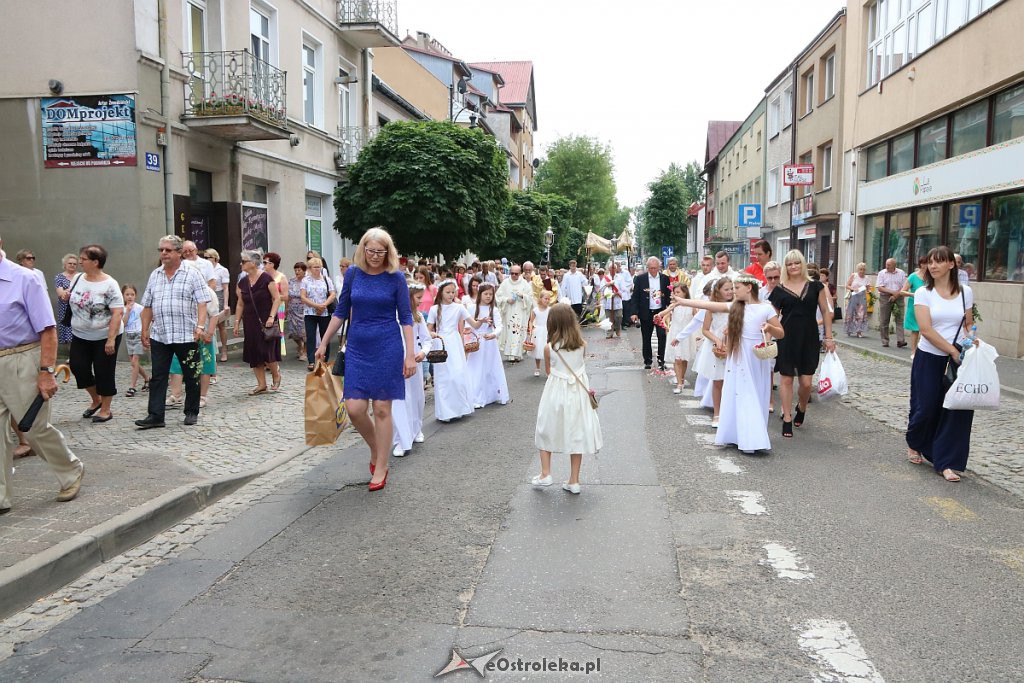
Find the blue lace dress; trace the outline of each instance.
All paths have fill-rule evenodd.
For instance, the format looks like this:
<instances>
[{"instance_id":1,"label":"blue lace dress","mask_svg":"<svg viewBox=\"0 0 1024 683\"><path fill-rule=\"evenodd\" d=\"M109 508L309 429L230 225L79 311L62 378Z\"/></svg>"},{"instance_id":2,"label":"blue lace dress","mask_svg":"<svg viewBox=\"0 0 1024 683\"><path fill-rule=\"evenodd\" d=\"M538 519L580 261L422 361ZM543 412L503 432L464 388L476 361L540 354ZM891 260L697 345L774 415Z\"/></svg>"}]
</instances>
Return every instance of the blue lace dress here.
<instances>
[{"instance_id":1,"label":"blue lace dress","mask_svg":"<svg viewBox=\"0 0 1024 683\"><path fill-rule=\"evenodd\" d=\"M402 273L366 274L353 265L347 272L334 316L344 320L351 317L347 335L345 362L344 395L346 399L398 400L405 399L405 382L403 373L404 353L401 326L412 325L408 286Z\"/></svg>"}]
</instances>

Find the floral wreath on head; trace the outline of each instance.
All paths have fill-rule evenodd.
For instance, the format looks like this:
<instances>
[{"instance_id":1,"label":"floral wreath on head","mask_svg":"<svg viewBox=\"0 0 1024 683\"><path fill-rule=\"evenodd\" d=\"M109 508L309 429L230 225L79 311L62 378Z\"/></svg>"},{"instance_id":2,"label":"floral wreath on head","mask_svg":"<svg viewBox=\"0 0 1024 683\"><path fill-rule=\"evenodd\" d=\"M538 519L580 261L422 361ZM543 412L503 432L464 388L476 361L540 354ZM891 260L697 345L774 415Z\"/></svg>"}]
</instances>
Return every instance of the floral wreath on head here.
<instances>
[{"instance_id":1,"label":"floral wreath on head","mask_svg":"<svg viewBox=\"0 0 1024 683\"><path fill-rule=\"evenodd\" d=\"M762 285L761 281L754 276L747 273L740 273L732 277L733 284L738 283L760 286Z\"/></svg>"}]
</instances>

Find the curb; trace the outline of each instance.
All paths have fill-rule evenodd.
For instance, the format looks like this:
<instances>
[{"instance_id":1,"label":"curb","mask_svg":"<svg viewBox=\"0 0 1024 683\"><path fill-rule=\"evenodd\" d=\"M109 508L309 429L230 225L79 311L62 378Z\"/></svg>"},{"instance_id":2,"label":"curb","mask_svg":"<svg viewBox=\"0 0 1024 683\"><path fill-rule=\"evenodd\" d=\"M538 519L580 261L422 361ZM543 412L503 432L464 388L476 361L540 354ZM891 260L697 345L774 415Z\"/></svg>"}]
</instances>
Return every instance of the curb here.
<instances>
[{"instance_id":1,"label":"curb","mask_svg":"<svg viewBox=\"0 0 1024 683\"><path fill-rule=\"evenodd\" d=\"M836 344L843 347L878 358L896 362L909 366L912 364L910 360L881 350L869 349L836 338ZM1001 391L1012 395L1018 398L1024 399L1024 391L1019 389L1000 384Z\"/></svg>"},{"instance_id":2,"label":"curb","mask_svg":"<svg viewBox=\"0 0 1024 683\"><path fill-rule=\"evenodd\" d=\"M112 518L53 546L0 572L0 620L5 618L80 577L84 573L143 542L238 489L242 486L308 451L311 447L303 445L286 452L245 473L224 476L182 486Z\"/></svg>"}]
</instances>

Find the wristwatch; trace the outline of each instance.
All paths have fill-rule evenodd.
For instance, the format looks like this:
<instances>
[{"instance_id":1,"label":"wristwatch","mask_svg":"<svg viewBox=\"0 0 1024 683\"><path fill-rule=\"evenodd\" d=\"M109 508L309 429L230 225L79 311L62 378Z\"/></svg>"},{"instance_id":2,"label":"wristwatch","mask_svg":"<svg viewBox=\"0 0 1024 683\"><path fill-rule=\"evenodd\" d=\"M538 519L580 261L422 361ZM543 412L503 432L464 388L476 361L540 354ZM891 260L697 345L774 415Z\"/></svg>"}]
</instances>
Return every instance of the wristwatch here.
<instances>
[{"instance_id":1,"label":"wristwatch","mask_svg":"<svg viewBox=\"0 0 1024 683\"><path fill-rule=\"evenodd\" d=\"M50 374L54 374L55 372L55 367L53 366L40 366L39 369L40 372L45 372Z\"/></svg>"}]
</instances>

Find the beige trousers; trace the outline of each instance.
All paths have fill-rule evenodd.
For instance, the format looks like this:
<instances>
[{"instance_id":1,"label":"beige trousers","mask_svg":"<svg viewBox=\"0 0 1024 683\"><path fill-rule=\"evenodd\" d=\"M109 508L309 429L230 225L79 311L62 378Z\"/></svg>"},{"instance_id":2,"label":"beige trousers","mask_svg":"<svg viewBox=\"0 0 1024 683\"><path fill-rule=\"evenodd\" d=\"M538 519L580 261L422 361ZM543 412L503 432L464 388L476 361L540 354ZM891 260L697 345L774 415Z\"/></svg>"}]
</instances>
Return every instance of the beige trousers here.
<instances>
[{"instance_id":1,"label":"beige trousers","mask_svg":"<svg viewBox=\"0 0 1024 683\"><path fill-rule=\"evenodd\" d=\"M16 443L9 425L11 416L16 422L21 420L38 394L37 381L40 363L39 347L0 358L0 424L3 430L0 443L0 508L11 508L12 498L13 453ZM45 402L30 430L24 435L36 454L48 464L55 473L61 489L67 488L76 480L83 466L80 461L70 450L62 433L49 423L51 409L50 402Z\"/></svg>"}]
</instances>

